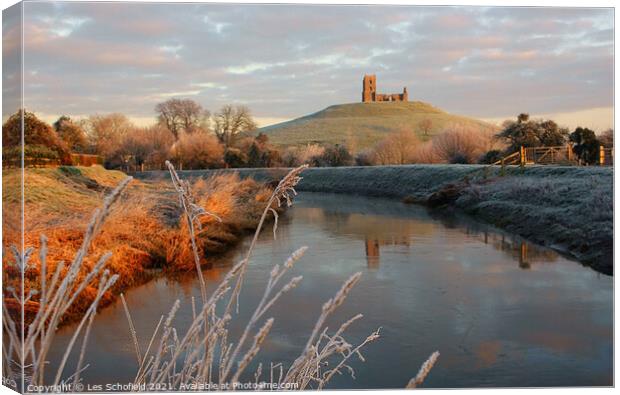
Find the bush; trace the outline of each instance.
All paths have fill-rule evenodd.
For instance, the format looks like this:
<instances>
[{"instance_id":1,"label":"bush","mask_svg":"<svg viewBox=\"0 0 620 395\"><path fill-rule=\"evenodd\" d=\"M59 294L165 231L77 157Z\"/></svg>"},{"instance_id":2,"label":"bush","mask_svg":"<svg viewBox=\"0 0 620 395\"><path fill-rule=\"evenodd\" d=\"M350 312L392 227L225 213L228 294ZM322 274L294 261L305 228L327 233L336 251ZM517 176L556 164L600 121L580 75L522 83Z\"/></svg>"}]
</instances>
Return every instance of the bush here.
<instances>
[{"instance_id":1,"label":"bush","mask_svg":"<svg viewBox=\"0 0 620 395\"><path fill-rule=\"evenodd\" d=\"M369 159L375 164L382 165L396 165L412 163L415 150L419 143L417 136L412 132L408 130L403 130L392 134L382 140L374 146L373 153Z\"/></svg>"},{"instance_id":2,"label":"bush","mask_svg":"<svg viewBox=\"0 0 620 395\"><path fill-rule=\"evenodd\" d=\"M337 144L333 146L326 147L324 153L320 156L312 158L313 165L318 166L327 166L331 167L348 166L353 165L354 161L352 156L346 147L342 145Z\"/></svg>"},{"instance_id":3,"label":"bush","mask_svg":"<svg viewBox=\"0 0 620 395\"><path fill-rule=\"evenodd\" d=\"M8 120L3 124L3 148L14 147L19 147L21 143L22 121L22 112L24 120L24 135L25 145L30 147L31 155L38 155L37 158L42 159L52 151L56 153L56 158L70 162L69 149L66 144L62 141L51 126L37 118L34 113L21 110L10 116ZM48 148L45 150L41 147Z\"/></svg>"},{"instance_id":4,"label":"bush","mask_svg":"<svg viewBox=\"0 0 620 395\"><path fill-rule=\"evenodd\" d=\"M284 166L292 167L296 167L305 164L313 165L316 161L315 162L315 158L321 157L325 152L325 148L317 144L310 144L300 147L287 147L282 156L282 162Z\"/></svg>"},{"instance_id":5,"label":"bush","mask_svg":"<svg viewBox=\"0 0 620 395\"><path fill-rule=\"evenodd\" d=\"M358 166L373 166L374 164L374 154L373 150L363 150L358 153L355 158L355 164Z\"/></svg>"},{"instance_id":6,"label":"bush","mask_svg":"<svg viewBox=\"0 0 620 395\"><path fill-rule=\"evenodd\" d=\"M441 161L434 149L432 141L428 141L418 146L414 151L412 155L412 163L424 163L426 164L441 163Z\"/></svg>"},{"instance_id":7,"label":"bush","mask_svg":"<svg viewBox=\"0 0 620 395\"><path fill-rule=\"evenodd\" d=\"M237 148L229 147L226 151L224 155L224 162L228 167L237 168L246 167L248 159L246 154L244 154L241 150Z\"/></svg>"},{"instance_id":8,"label":"bush","mask_svg":"<svg viewBox=\"0 0 620 395\"><path fill-rule=\"evenodd\" d=\"M274 167L280 165L282 161L280 153L275 147L269 144L268 137L265 133L260 133L257 137L249 141L249 146L247 149L247 163L248 167Z\"/></svg>"},{"instance_id":9,"label":"bush","mask_svg":"<svg viewBox=\"0 0 620 395\"><path fill-rule=\"evenodd\" d=\"M485 132L469 127L457 124L448 126L444 132L434 137L432 141L433 150L441 162L448 163L472 164L478 162L479 158L493 146L493 136Z\"/></svg>"},{"instance_id":10,"label":"bush","mask_svg":"<svg viewBox=\"0 0 620 395\"><path fill-rule=\"evenodd\" d=\"M195 132L191 134L182 133L178 140L173 146L171 150L171 156L177 163L181 163L184 169L202 169L223 167L224 161L224 151L223 147L215 136L202 132Z\"/></svg>"},{"instance_id":11,"label":"bush","mask_svg":"<svg viewBox=\"0 0 620 395\"><path fill-rule=\"evenodd\" d=\"M587 128L577 127L574 132L570 134L570 140L573 144L573 151L581 161L587 164L596 164L599 159L600 145L601 145L593 131Z\"/></svg>"},{"instance_id":12,"label":"bush","mask_svg":"<svg viewBox=\"0 0 620 395\"><path fill-rule=\"evenodd\" d=\"M118 151L124 156L129 157L135 166L140 166L143 164L152 169L164 169L164 163L169 157L170 150L174 143L174 137L170 131L160 125L156 125L148 128L134 128L126 134Z\"/></svg>"},{"instance_id":13,"label":"bush","mask_svg":"<svg viewBox=\"0 0 620 395\"><path fill-rule=\"evenodd\" d=\"M480 165L481 164L491 164L496 162L502 159L502 151L495 149L487 151L484 155L483 154L479 160Z\"/></svg>"}]
</instances>

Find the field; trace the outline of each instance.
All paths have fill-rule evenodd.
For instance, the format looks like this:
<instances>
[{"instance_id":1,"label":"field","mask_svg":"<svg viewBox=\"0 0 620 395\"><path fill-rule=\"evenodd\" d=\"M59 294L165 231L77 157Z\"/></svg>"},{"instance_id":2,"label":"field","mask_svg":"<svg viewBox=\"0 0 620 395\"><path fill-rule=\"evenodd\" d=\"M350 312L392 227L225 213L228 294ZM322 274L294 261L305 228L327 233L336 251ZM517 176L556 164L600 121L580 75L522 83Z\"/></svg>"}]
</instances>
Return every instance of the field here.
<instances>
[{"instance_id":1,"label":"field","mask_svg":"<svg viewBox=\"0 0 620 395\"><path fill-rule=\"evenodd\" d=\"M298 145L313 143L345 144L353 150L357 150L369 147L389 134L405 129L415 131L421 139L425 140L441 131L450 124L460 124L466 126L471 126L486 131L494 131L496 127L482 121L462 116L450 114L423 102L416 101L412 102L393 102L357 103L334 105L313 114L282 123L265 127L259 130L269 136L271 142L279 146ZM427 119L432 122L432 128L428 133L428 137L420 128L419 123Z\"/></svg>"}]
</instances>

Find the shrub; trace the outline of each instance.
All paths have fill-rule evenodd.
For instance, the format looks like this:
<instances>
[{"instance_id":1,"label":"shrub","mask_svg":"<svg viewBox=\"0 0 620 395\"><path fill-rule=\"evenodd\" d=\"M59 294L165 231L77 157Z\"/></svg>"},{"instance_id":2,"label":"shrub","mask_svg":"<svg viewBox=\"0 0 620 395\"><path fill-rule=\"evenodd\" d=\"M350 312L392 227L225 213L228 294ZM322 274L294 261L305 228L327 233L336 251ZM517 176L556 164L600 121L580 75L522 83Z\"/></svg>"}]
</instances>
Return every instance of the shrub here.
<instances>
[{"instance_id":1,"label":"shrub","mask_svg":"<svg viewBox=\"0 0 620 395\"><path fill-rule=\"evenodd\" d=\"M149 168L164 169L164 162L168 159L170 150L174 143L174 137L170 131L161 125L156 125L148 128L137 128L130 130L124 138L121 146L119 152L130 157L133 162L136 166L145 165Z\"/></svg>"},{"instance_id":2,"label":"shrub","mask_svg":"<svg viewBox=\"0 0 620 395\"><path fill-rule=\"evenodd\" d=\"M346 147L342 145L337 144L333 146L326 147L323 154L320 156L316 156L311 159L311 162L316 166L327 166L334 167L345 166L349 166L353 164L354 160L352 156Z\"/></svg>"},{"instance_id":3,"label":"shrub","mask_svg":"<svg viewBox=\"0 0 620 395\"><path fill-rule=\"evenodd\" d=\"M496 162L502 159L502 151L497 149L488 150L485 154L480 157L479 162L481 164L491 164Z\"/></svg>"},{"instance_id":4,"label":"shrub","mask_svg":"<svg viewBox=\"0 0 620 395\"><path fill-rule=\"evenodd\" d=\"M493 146L493 136L488 133L466 126L455 124L447 127L444 132L434 137L432 141L433 150L442 163L461 163L468 164L477 163L480 157Z\"/></svg>"},{"instance_id":5,"label":"shrub","mask_svg":"<svg viewBox=\"0 0 620 395\"><path fill-rule=\"evenodd\" d=\"M282 156L282 162L284 166L293 167L298 166L302 164L311 164L315 162L315 158L319 157L323 155L325 151L325 147L321 146L317 144L309 144L299 147L287 147Z\"/></svg>"},{"instance_id":6,"label":"shrub","mask_svg":"<svg viewBox=\"0 0 620 395\"><path fill-rule=\"evenodd\" d=\"M376 144L373 150L372 160L374 164L387 165L412 163L416 147L419 145L419 141L416 135L412 132L408 130L402 130L398 132L390 135Z\"/></svg>"},{"instance_id":7,"label":"shrub","mask_svg":"<svg viewBox=\"0 0 620 395\"><path fill-rule=\"evenodd\" d=\"M177 163L181 163L184 169L202 169L222 167L224 163L224 149L215 136L202 132L195 132L191 134L182 133L177 141L172 147L171 152L171 156Z\"/></svg>"},{"instance_id":8,"label":"shrub","mask_svg":"<svg viewBox=\"0 0 620 395\"><path fill-rule=\"evenodd\" d=\"M355 164L358 166L372 166L375 164L374 161L374 153L372 149L367 149L369 150L364 150L359 152L355 157Z\"/></svg>"},{"instance_id":9,"label":"shrub","mask_svg":"<svg viewBox=\"0 0 620 395\"><path fill-rule=\"evenodd\" d=\"M587 128L577 127L574 132L570 136L570 140L573 144L573 151L581 161L587 164L596 164L599 158L600 143L596 137L595 132Z\"/></svg>"},{"instance_id":10,"label":"shrub","mask_svg":"<svg viewBox=\"0 0 620 395\"><path fill-rule=\"evenodd\" d=\"M22 121L22 113L24 124L24 141L26 146L40 147L33 148L33 154L41 153L41 147L45 147L57 154L56 158L60 158L65 163L70 163L69 153L69 149L65 143L59 137L52 127L46 123L38 119L34 113L21 110L10 116L8 120L3 124L3 148L8 147L19 147L21 143Z\"/></svg>"},{"instance_id":11,"label":"shrub","mask_svg":"<svg viewBox=\"0 0 620 395\"><path fill-rule=\"evenodd\" d=\"M265 133L260 133L255 139L249 139L249 144L245 144L247 147L247 156L248 158L247 163L248 167L274 167L280 165L282 161L280 153L276 148L269 144L268 137Z\"/></svg>"},{"instance_id":12,"label":"shrub","mask_svg":"<svg viewBox=\"0 0 620 395\"><path fill-rule=\"evenodd\" d=\"M248 159L247 155L237 148L230 147L226 149L224 156L224 162L228 167L237 168L246 167Z\"/></svg>"},{"instance_id":13,"label":"shrub","mask_svg":"<svg viewBox=\"0 0 620 395\"><path fill-rule=\"evenodd\" d=\"M439 163L442 162L436 153L431 140L420 145L413 151L412 156L412 163L424 163L428 164Z\"/></svg>"}]
</instances>

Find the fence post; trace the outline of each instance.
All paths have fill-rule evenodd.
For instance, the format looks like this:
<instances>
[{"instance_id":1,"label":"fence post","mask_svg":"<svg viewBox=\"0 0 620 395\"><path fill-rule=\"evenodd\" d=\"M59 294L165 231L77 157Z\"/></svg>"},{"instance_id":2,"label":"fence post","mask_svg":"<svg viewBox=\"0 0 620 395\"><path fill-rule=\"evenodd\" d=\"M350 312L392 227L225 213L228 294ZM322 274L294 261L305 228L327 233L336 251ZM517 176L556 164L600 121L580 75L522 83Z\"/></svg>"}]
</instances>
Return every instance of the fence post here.
<instances>
[{"instance_id":1,"label":"fence post","mask_svg":"<svg viewBox=\"0 0 620 395\"><path fill-rule=\"evenodd\" d=\"M520 146L520 166L523 167L525 166L526 159L525 156L525 148L522 146Z\"/></svg>"},{"instance_id":2,"label":"fence post","mask_svg":"<svg viewBox=\"0 0 620 395\"><path fill-rule=\"evenodd\" d=\"M599 147L599 165L604 166L605 164L605 152L604 147L605 146L601 145Z\"/></svg>"}]
</instances>

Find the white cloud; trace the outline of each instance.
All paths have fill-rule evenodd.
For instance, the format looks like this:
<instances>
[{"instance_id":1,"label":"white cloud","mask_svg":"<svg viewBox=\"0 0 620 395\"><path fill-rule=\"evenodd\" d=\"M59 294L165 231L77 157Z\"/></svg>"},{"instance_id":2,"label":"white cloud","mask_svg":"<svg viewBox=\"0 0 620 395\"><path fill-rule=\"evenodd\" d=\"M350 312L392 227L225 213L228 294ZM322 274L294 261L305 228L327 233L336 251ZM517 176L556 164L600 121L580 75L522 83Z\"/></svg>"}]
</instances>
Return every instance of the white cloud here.
<instances>
[{"instance_id":1,"label":"white cloud","mask_svg":"<svg viewBox=\"0 0 620 395\"><path fill-rule=\"evenodd\" d=\"M67 37L73 33L74 31L87 22L89 22L92 18L69 17L61 19L53 18L44 18L42 19L51 25L50 31L55 35L63 38Z\"/></svg>"},{"instance_id":2,"label":"white cloud","mask_svg":"<svg viewBox=\"0 0 620 395\"><path fill-rule=\"evenodd\" d=\"M223 90L225 90L229 88L226 86L221 85L214 82L206 82L202 83L192 83L189 85L202 88L212 89Z\"/></svg>"}]
</instances>

